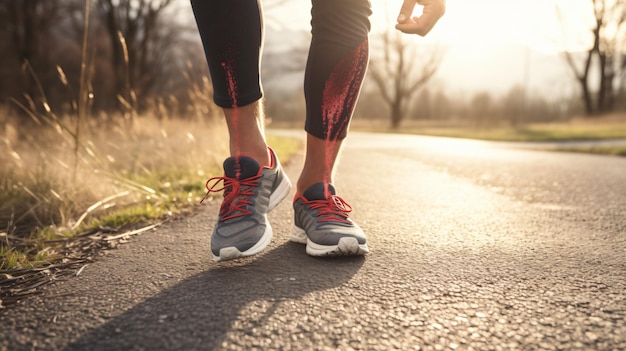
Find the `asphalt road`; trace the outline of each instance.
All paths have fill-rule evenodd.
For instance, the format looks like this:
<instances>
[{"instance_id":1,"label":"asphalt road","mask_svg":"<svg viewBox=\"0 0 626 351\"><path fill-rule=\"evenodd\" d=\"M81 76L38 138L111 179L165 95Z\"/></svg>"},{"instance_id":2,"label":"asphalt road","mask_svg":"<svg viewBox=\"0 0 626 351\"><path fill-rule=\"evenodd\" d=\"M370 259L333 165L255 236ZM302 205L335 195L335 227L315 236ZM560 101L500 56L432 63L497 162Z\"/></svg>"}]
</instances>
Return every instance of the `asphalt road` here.
<instances>
[{"instance_id":1,"label":"asphalt road","mask_svg":"<svg viewBox=\"0 0 626 351\"><path fill-rule=\"evenodd\" d=\"M308 258L302 246L288 242L292 213L289 200L284 202L269 216L276 233L269 249L256 257L218 264L212 261L207 247L218 204L215 200L201 214L166 225L135 238L85 268L79 276L47 287L45 294L28 299L0 314L0 350L13 350L393 350L626 350L626 158L523 150L493 143L410 136L353 133L347 141L336 181L341 196L356 208L352 216L368 233L371 252L366 257L329 259ZM287 167L292 180L296 179L300 161Z\"/></svg>"}]
</instances>

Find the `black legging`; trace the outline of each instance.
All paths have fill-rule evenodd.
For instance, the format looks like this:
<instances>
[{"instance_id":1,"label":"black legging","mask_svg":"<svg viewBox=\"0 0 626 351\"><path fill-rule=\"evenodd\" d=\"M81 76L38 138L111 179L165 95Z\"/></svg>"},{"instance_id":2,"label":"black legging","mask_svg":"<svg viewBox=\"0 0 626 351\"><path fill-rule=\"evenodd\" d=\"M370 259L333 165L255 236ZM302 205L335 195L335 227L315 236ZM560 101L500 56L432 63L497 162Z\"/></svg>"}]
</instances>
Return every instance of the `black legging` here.
<instances>
[{"instance_id":1,"label":"black legging","mask_svg":"<svg viewBox=\"0 0 626 351\"><path fill-rule=\"evenodd\" d=\"M371 13L370 0L312 0L312 39L306 68L304 87L307 107L305 131L321 139L338 140L345 138L350 120L356 103L366 69L369 55L368 36L370 25L368 17ZM260 77L260 58L263 38L262 7L259 0L191 0L192 6L204 48L213 84L215 103L224 108L244 106L260 99L263 94Z\"/></svg>"}]
</instances>

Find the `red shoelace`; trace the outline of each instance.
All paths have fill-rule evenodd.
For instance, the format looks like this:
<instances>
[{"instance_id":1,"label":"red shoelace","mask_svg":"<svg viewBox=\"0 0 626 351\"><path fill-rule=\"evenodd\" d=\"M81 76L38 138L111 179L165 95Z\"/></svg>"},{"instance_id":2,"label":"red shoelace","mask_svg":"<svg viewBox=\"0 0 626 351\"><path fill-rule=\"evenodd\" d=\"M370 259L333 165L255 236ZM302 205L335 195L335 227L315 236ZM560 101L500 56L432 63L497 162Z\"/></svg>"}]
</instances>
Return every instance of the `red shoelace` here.
<instances>
[{"instance_id":1,"label":"red shoelace","mask_svg":"<svg viewBox=\"0 0 626 351\"><path fill-rule=\"evenodd\" d=\"M225 221L231 219L252 214L252 212L245 207L252 204L249 198L254 195L253 189L258 186L261 175L255 176L240 180L224 176L210 178L206 183L207 193L201 201L201 203L208 197L211 192L217 192L224 191L224 199L220 208L219 214L221 221ZM222 182L223 186L218 188L218 185Z\"/></svg>"},{"instance_id":2,"label":"red shoelace","mask_svg":"<svg viewBox=\"0 0 626 351\"><path fill-rule=\"evenodd\" d=\"M327 199L317 200L304 200L303 204L314 210L318 210L316 217L321 217L318 222L339 222L348 224L352 223L348 219L348 213L352 211L352 207L347 202L337 195L333 195Z\"/></svg>"}]
</instances>

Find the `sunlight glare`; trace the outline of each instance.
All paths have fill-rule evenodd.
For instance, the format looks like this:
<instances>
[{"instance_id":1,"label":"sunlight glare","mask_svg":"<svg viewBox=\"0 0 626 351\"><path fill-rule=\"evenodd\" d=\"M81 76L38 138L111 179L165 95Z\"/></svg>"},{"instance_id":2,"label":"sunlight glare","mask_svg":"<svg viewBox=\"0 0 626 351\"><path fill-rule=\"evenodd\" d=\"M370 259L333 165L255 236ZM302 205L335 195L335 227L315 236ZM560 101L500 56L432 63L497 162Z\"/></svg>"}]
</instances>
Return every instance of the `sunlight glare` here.
<instances>
[{"instance_id":1,"label":"sunlight glare","mask_svg":"<svg viewBox=\"0 0 626 351\"><path fill-rule=\"evenodd\" d=\"M472 1L462 0L447 0L446 14L426 37L414 39L430 43L437 43L449 47L462 47L470 56L479 55L486 49L509 44L522 44L542 53L554 53L565 49L573 51L582 49L589 45L588 26L580 23L591 23L590 0L476 0ZM274 20L268 21L268 25L300 30L310 30L310 2L292 1L268 10L266 15ZM389 29L393 29L402 1L398 0L377 1L372 1L373 16L371 16L372 30L374 34ZM558 4L562 10L564 19L562 24L555 8ZM418 5L414 14L419 15L421 10Z\"/></svg>"},{"instance_id":2,"label":"sunlight glare","mask_svg":"<svg viewBox=\"0 0 626 351\"><path fill-rule=\"evenodd\" d=\"M490 157L494 157L498 150L494 148L490 142L484 141L465 139L442 137L433 137L421 136L416 142L420 148L437 150L444 154L449 154L482 158Z\"/></svg>"},{"instance_id":3,"label":"sunlight glare","mask_svg":"<svg viewBox=\"0 0 626 351\"><path fill-rule=\"evenodd\" d=\"M588 38L578 29L574 30L571 28L581 28L580 23L590 21L589 0L554 0L550 1L542 0L477 0L473 1L459 0L448 0L446 13L435 28L423 40L427 42L437 42L446 46L462 47L470 55L481 54L486 48L509 44L522 44L542 53L554 53L563 49L579 50L588 44ZM394 23L401 1L373 2L373 31L382 31L388 27L387 23ZM560 23L556 8L557 3L563 11L564 23ZM563 34L566 28L567 35Z\"/></svg>"}]
</instances>

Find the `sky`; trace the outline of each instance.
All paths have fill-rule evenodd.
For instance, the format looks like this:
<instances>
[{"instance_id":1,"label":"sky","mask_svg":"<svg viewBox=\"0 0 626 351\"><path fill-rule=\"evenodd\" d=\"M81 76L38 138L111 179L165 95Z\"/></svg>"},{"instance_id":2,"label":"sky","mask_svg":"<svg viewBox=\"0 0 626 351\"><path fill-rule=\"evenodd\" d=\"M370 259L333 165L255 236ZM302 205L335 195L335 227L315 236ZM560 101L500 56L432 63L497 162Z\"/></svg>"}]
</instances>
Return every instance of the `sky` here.
<instances>
[{"instance_id":1,"label":"sky","mask_svg":"<svg viewBox=\"0 0 626 351\"><path fill-rule=\"evenodd\" d=\"M584 50L591 40L589 33L585 28L589 28L592 14L589 0L448 0L446 13L433 30L424 38L416 36L410 37L418 44L433 44L443 49L444 55L436 81L441 86L463 93L486 91L502 95L515 84L528 84L531 89L541 94L567 95L572 93L571 75L560 53L564 50L575 51ZM309 30L310 12L310 0L288 0L283 5L266 9L267 24L275 29L284 28L296 30ZM371 0L374 14L371 19L373 33L379 32L393 25L402 0ZM556 4L560 4L562 21L558 19Z\"/></svg>"},{"instance_id":2,"label":"sky","mask_svg":"<svg viewBox=\"0 0 626 351\"><path fill-rule=\"evenodd\" d=\"M554 53L566 47L571 50L581 49L581 41L568 38L568 43L564 43L563 26L570 29L580 27L581 23L589 24L590 6L591 1L585 0L447 0L447 10L445 15L431 33L422 41L443 43L455 46L463 46L478 52L486 47L513 42L528 45L534 49L543 53ZM297 29L308 30L310 17L310 0L287 0L283 5L268 8L266 12L269 18L269 25ZM372 24L373 32L381 31L390 26L389 22L393 23L401 5L402 0L371 0L373 9ZM565 22L560 23L555 4L560 4ZM417 6L416 13L420 12ZM265 2L271 4L271 0Z\"/></svg>"}]
</instances>

